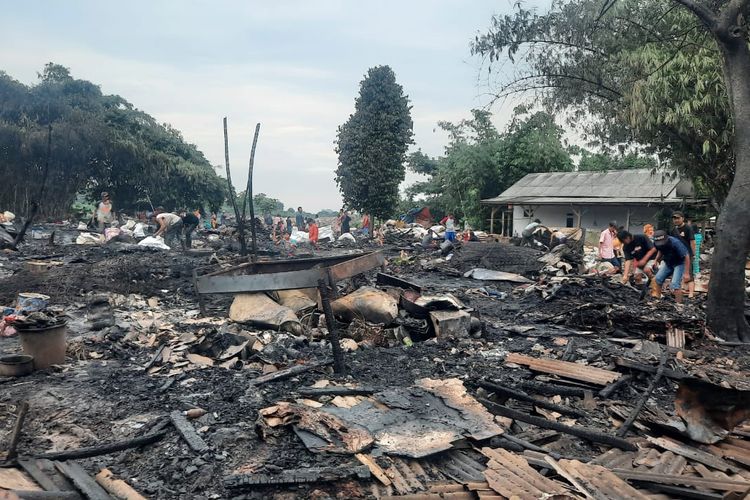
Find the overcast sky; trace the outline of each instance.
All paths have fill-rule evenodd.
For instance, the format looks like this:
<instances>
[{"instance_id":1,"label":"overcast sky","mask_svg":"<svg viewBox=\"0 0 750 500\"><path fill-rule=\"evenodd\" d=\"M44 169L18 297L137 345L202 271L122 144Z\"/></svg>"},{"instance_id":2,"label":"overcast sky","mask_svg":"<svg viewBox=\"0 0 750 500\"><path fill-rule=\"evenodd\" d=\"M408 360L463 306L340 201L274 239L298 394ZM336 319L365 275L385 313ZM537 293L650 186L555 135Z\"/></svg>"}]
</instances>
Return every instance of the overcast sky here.
<instances>
[{"instance_id":1,"label":"overcast sky","mask_svg":"<svg viewBox=\"0 0 750 500\"><path fill-rule=\"evenodd\" d=\"M389 64L412 101L416 146L432 156L441 153L446 137L436 129L437 120L461 120L471 108L484 106L486 87L481 84L480 61L469 55L469 44L476 32L487 27L492 14L512 11L510 0L412 0L363 2L358 0L194 1L42 1L5 2L0 20L0 68L24 83L33 83L44 64L51 61L70 67L73 76L99 84L105 93L119 94L160 121L172 124L214 164L224 166L221 117L229 117L231 173L237 186L245 186L251 137L256 121L262 124L255 165L255 190L280 199L288 206L301 205L312 212L341 205L334 178L337 159L333 147L337 127L352 113L359 83L370 66ZM494 109L501 126L514 106L511 102Z\"/></svg>"}]
</instances>

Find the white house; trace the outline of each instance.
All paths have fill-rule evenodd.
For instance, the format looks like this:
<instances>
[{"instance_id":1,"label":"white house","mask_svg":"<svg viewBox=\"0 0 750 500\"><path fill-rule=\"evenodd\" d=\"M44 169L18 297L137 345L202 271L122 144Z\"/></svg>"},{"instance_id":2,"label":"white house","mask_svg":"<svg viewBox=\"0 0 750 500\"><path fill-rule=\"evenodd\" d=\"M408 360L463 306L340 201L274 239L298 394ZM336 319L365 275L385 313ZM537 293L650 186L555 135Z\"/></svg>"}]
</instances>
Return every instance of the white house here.
<instances>
[{"instance_id":1,"label":"white house","mask_svg":"<svg viewBox=\"0 0 750 500\"><path fill-rule=\"evenodd\" d=\"M589 229L602 229L612 220L625 227L640 227L647 223L654 223L658 212L665 206L677 208L688 202L695 202L692 183L687 179L681 179L675 172L644 169L629 170L533 173L527 175L497 197L481 201L492 207L491 232L498 228L500 233L509 236L517 234L531 221L537 218L545 225L551 227L581 227Z\"/></svg>"}]
</instances>

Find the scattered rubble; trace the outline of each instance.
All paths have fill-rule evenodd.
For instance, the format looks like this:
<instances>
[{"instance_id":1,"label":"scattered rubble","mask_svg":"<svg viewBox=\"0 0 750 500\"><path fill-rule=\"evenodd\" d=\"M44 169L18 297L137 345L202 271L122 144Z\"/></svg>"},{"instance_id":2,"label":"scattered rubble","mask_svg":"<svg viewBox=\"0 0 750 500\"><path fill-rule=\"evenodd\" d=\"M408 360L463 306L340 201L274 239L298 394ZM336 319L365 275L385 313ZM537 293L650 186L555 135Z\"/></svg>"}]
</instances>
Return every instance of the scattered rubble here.
<instances>
[{"instance_id":1,"label":"scattered rubble","mask_svg":"<svg viewBox=\"0 0 750 500\"><path fill-rule=\"evenodd\" d=\"M385 234L386 246L372 250L356 238L351 249L322 243L314 256L242 262L226 248L212 246L209 231L200 244L210 251L179 253L115 241L90 245L54 244L40 238L17 253L1 256L0 301L6 328L67 326L65 359L25 376L0 378L0 431L4 432L0 489L14 491L22 498L462 498L741 498L750 492L750 350L716 341L704 329L701 293L681 307L669 299L652 301L639 289L592 271L580 237L545 252L492 241L457 243L447 253L415 245L425 233L421 227L392 227ZM1 354L17 354L23 351L18 333L0 339ZM259 234L260 249L276 249L268 235ZM61 264L27 266L30 261Z\"/></svg>"}]
</instances>

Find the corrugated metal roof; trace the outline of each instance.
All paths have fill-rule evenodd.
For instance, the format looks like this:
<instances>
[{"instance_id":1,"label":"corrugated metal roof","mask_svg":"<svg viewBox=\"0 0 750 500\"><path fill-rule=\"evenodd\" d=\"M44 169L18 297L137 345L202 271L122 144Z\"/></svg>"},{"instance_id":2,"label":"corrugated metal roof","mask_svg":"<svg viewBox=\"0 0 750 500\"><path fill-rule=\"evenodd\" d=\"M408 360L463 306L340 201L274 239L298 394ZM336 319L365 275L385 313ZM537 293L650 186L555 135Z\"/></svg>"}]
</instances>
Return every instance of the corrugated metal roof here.
<instances>
[{"instance_id":1,"label":"corrugated metal roof","mask_svg":"<svg viewBox=\"0 0 750 500\"><path fill-rule=\"evenodd\" d=\"M672 172L662 171L653 172L649 169L632 169L597 172L556 172L528 174L497 197L482 201L489 204L498 203L523 202L524 199L536 199L537 203L546 203L545 198L572 199L564 203L615 203L611 199L618 199L618 203L643 203L679 200L674 191L681 179Z\"/></svg>"}]
</instances>

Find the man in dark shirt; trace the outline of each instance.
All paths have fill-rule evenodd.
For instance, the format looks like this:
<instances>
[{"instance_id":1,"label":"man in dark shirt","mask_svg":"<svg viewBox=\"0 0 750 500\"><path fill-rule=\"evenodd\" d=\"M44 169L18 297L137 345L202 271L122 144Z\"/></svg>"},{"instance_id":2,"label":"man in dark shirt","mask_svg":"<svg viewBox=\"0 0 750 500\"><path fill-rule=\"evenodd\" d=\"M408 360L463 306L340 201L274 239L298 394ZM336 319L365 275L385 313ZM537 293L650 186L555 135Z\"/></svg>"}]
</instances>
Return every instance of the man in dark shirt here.
<instances>
[{"instance_id":1,"label":"man in dark shirt","mask_svg":"<svg viewBox=\"0 0 750 500\"><path fill-rule=\"evenodd\" d=\"M685 272L687 276L689 295L692 298L694 294L695 285L692 274L692 262L695 257L696 244L695 239L695 233L691 225L687 224L683 213L679 211L675 211L672 216L674 227L671 233L671 236L678 238L687 249L690 255L691 266L688 267Z\"/></svg>"},{"instance_id":2,"label":"man in dark shirt","mask_svg":"<svg viewBox=\"0 0 750 500\"><path fill-rule=\"evenodd\" d=\"M183 225L183 233L185 241L185 248L190 249L192 245L192 241L191 237L193 232L197 227L199 223L199 219L194 213L190 212L184 212L180 214L182 219Z\"/></svg>"},{"instance_id":3,"label":"man in dark shirt","mask_svg":"<svg viewBox=\"0 0 750 500\"><path fill-rule=\"evenodd\" d=\"M686 246L676 237L667 235L666 231L661 230L654 232L654 243L658 251L653 267L653 271L658 271L652 285L652 296L657 297L661 297L662 285L671 275L671 288L674 294L676 302L681 303L683 294L682 289L682 284L688 280L691 265L690 258L690 254ZM660 269L659 266L662 261L664 265Z\"/></svg>"},{"instance_id":4,"label":"man in dark shirt","mask_svg":"<svg viewBox=\"0 0 750 500\"><path fill-rule=\"evenodd\" d=\"M304 215L302 207L298 207L298 210L295 217L296 226L298 231L304 231L305 229L304 219Z\"/></svg>"},{"instance_id":5,"label":"man in dark shirt","mask_svg":"<svg viewBox=\"0 0 750 500\"><path fill-rule=\"evenodd\" d=\"M651 268L648 263L656 253L654 246L650 239L646 236L642 234L632 235L629 231L621 230L618 234L618 238L622 244L625 262L622 279L622 283L627 283L630 276L631 268L638 285L641 281L643 272L650 278L654 276Z\"/></svg>"},{"instance_id":6,"label":"man in dark shirt","mask_svg":"<svg viewBox=\"0 0 750 500\"><path fill-rule=\"evenodd\" d=\"M351 218L346 210L345 212L344 210L341 221L341 233L343 234L350 233L350 226Z\"/></svg>"}]
</instances>

